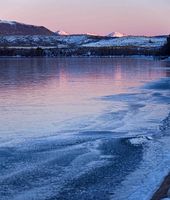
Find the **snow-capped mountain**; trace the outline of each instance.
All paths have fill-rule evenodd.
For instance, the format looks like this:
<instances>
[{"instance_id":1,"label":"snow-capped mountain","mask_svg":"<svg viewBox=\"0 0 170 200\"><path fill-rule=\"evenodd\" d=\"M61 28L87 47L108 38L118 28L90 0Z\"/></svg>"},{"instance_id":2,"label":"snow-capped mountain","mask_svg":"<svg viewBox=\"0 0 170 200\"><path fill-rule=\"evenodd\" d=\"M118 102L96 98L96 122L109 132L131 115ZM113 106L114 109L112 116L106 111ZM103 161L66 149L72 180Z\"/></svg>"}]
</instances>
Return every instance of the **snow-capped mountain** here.
<instances>
[{"instance_id":1,"label":"snow-capped mountain","mask_svg":"<svg viewBox=\"0 0 170 200\"><path fill-rule=\"evenodd\" d=\"M38 26L30 25L25 24L13 21L0 20L0 35L44 35L48 36L49 35L53 35L54 33L46 28L42 26Z\"/></svg>"},{"instance_id":2,"label":"snow-capped mountain","mask_svg":"<svg viewBox=\"0 0 170 200\"><path fill-rule=\"evenodd\" d=\"M67 32L60 30L54 33L59 36L100 36L100 35L93 33L88 33L90 32L84 33L79 34L81 33L78 34L71 34Z\"/></svg>"},{"instance_id":3,"label":"snow-capped mountain","mask_svg":"<svg viewBox=\"0 0 170 200\"><path fill-rule=\"evenodd\" d=\"M101 36L95 33L90 33L88 32L83 35L94 36Z\"/></svg>"},{"instance_id":4,"label":"snow-capped mountain","mask_svg":"<svg viewBox=\"0 0 170 200\"><path fill-rule=\"evenodd\" d=\"M114 32L110 33L106 36L109 37L122 37L126 36L126 35L119 32Z\"/></svg>"},{"instance_id":5,"label":"snow-capped mountain","mask_svg":"<svg viewBox=\"0 0 170 200\"><path fill-rule=\"evenodd\" d=\"M17 22L12 21L2 20L0 20L0 24L6 24L13 25Z\"/></svg>"},{"instance_id":6,"label":"snow-capped mountain","mask_svg":"<svg viewBox=\"0 0 170 200\"><path fill-rule=\"evenodd\" d=\"M71 48L75 47L88 48L99 48L114 47L131 47L140 48L138 47L145 48L161 48L165 44L167 40L167 36L146 37L144 36L127 36L118 32L112 32L106 36L102 36L90 33L76 34L71 35L64 31L58 31L55 33L42 26L37 26L20 23L14 21L10 21L0 20L0 48L5 46L6 47L35 47L40 46L44 48L48 48L52 47L56 48Z\"/></svg>"},{"instance_id":7,"label":"snow-capped mountain","mask_svg":"<svg viewBox=\"0 0 170 200\"><path fill-rule=\"evenodd\" d=\"M60 31L55 32L56 35L65 36L69 35L69 33L62 30L58 30Z\"/></svg>"}]
</instances>

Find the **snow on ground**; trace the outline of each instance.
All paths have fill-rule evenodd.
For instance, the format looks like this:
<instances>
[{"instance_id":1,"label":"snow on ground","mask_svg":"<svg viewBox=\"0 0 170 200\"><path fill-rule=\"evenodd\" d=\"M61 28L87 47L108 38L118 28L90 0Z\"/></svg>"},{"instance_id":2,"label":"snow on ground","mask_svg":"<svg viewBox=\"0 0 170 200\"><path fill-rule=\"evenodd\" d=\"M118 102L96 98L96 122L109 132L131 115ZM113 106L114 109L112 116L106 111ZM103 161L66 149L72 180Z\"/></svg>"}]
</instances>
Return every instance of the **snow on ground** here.
<instances>
[{"instance_id":1,"label":"snow on ground","mask_svg":"<svg viewBox=\"0 0 170 200\"><path fill-rule=\"evenodd\" d=\"M13 21L1 20L0 20L0 23L12 25L15 25L17 23Z\"/></svg>"},{"instance_id":2,"label":"snow on ground","mask_svg":"<svg viewBox=\"0 0 170 200\"><path fill-rule=\"evenodd\" d=\"M149 47L153 48L154 47L158 47L158 48L164 45L166 41L166 38L162 37L163 38L151 37L130 37L130 36L128 37L115 38L109 39L104 39L97 42L93 42L83 45L85 47L118 47L118 46L123 47L127 46L142 47Z\"/></svg>"},{"instance_id":3,"label":"snow on ground","mask_svg":"<svg viewBox=\"0 0 170 200\"><path fill-rule=\"evenodd\" d=\"M94 39L90 39L87 35L69 35L71 36L62 37L58 37L58 40L62 42L64 42L68 44L80 45L88 42L92 42L93 40Z\"/></svg>"},{"instance_id":4,"label":"snow on ground","mask_svg":"<svg viewBox=\"0 0 170 200\"><path fill-rule=\"evenodd\" d=\"M63 44L61 41L60 43L60 36L1 36L0 39L0 46L8 45L6 46L13 47L11 46L17 47L22 46L20 47L28 46L26 47L39 46L54 47L58 47L58 45L65 45L64 47L68 47L67 46L63 40Z\"/></svg>"},{"instance_id":5,"label":"snow on ground","mask_svg":"<svg viewBox=\"0 0 170 200\"><path fill-rule=\"evenodd\" d=\"M34 45L49 46L57 46L58 42L66 45L71 45L85 47L132 47L155 48L159 48L164 45L166 41L166 37L134 37L130 36L115 38L102 37L98 36L88 35L58 35L54 36L0 36L0 46L3 46L4 44L8 46L21 46L24 44L28 46L34 44Z\"/></svg>"},{"instance_id":6,"label":"snow on ground","mask_svg":"<svg viewBox=\"0 0 170 200\"><path fill-rule=\"evenodd\" d=\"M89 36L83 35L74 35L70 36L64 35L60 35L58 36L0 36L0 46L4 46L2 45L4 44L8 46L24 46L22 45L31 46L34 44L34 45L49 46L57 46L58 44L69 45L76 45L78 46L82 44L82 43L86 43L95 40L93 40L87 37Z\"/></svg>"}]
</instances>

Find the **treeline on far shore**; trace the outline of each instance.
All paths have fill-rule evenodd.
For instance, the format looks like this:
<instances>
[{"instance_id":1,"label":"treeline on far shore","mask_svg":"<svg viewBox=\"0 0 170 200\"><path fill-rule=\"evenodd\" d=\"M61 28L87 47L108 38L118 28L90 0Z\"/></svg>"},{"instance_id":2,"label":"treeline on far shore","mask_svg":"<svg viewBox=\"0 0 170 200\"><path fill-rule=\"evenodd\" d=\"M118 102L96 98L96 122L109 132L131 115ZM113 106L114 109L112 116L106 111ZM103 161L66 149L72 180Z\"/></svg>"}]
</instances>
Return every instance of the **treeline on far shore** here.
<instances>
[{"instance_id":1,"label":"treeline on far shore","mask_svg":"<svg viewBox=\"0 0 170 200\"><path fill-rule=\"evenodd\" d=\"M170 56L170 34L168 38L167 36L167 41L165 45L161 48L159 54L165 56Z\"/></svg>"},{"instance_id":2,"label":"treeline on far shore","mask_svg":"<svg viewBox=\"0 0 170 200\"><path fill-rule=\"evenodd\" d=\"M170 35L167 39L167 43L161 48L149 48L129 46L125 47L77 47L73 46L69 48L51 48L49 47L48 49L44 47L44 48L39 47L35 48L31 48L25 47L21 48L15 48L1 47L0 50L0 56L11 56L32 57L55 57L82 56L128 56L135 55L156 56L170 56Z\"/></svg>"}]
</instances>

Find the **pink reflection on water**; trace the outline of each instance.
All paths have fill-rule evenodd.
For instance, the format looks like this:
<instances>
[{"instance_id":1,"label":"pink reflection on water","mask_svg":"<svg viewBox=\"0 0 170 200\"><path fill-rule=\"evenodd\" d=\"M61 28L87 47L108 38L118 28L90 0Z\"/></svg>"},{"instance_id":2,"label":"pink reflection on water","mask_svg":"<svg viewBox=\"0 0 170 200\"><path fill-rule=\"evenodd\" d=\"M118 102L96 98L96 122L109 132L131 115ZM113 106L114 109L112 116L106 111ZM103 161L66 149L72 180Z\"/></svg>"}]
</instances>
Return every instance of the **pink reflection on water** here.
<instances>
[{"instance_id":1,"label":"pink reflection on water","mask_svg":"<svg viewBox=\"0 0 170 200\"><path fill-rule=\"evenodd\" d=\"M1 59L0 62L1 69L0 78L0 106L1 114L0 121L2 125L0 129L0 132L38 132L56 132L59 125L68 123L68 120L75 118L80 118L84 116L90 116L101 113L106 107L106 103L94 99L103 96L129 92L129 88L141 86L146 82L164 77L168 74L165 69L163 70L165 63L158 61L152 61L139 59L103 58L64 58L62 59Z\"/></svg>"}]
</instances>

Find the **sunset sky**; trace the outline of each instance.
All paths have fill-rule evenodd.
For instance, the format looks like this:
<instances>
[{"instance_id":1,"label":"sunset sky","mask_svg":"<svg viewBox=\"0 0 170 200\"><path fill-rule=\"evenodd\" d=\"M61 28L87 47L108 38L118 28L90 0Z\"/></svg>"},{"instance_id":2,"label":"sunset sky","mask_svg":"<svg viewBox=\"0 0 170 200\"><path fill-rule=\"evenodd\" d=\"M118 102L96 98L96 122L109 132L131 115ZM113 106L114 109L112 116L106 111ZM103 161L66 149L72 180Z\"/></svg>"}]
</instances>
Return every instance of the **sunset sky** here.
<instances>
[{"instance_id":1,"label":"sunset sky","mask_svg":"<svg viewBox=\"0 0 170 200\"><path fill-rule=\"evenodd\" d=\"M5 20L12 20L32 24L45 26L50 29L54 31L61 30L71 33L88 33L107 34L111 32L116 31L127 34L138 35L149 35L170 34L170 0L1 0L0 9L0 19Z\"/></svg>"}]
</instances>

